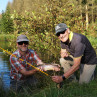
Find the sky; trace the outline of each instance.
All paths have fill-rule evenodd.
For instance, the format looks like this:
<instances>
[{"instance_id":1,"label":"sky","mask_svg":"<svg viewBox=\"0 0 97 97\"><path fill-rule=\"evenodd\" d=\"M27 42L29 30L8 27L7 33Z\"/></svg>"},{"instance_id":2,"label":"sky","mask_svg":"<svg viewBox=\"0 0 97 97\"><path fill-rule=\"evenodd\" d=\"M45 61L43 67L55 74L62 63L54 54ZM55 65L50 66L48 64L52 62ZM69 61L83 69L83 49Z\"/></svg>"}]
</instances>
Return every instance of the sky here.
<instances>
[{"instance_id":1,"label":"sky","mask_svg":"<svg viewBox=\"0 0 97 97\"><path fill-rule=\"evenodd\" d=\"M0 15L2 13L2 9L4 12L6 9L7 4L9 1L12 2L14 0L0 0Z\"/></svg>"}]
</instances>

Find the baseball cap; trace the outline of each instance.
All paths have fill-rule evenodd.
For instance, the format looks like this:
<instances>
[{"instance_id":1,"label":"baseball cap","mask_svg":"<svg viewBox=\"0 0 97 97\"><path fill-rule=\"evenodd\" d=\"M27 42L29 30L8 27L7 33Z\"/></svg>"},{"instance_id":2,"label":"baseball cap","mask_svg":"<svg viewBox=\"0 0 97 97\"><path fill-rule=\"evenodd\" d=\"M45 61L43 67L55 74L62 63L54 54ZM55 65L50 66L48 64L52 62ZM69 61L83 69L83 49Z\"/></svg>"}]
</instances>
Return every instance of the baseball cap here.
<instances>
[{"instance_id":1,"label":"baseball cap","mask_svg":"<svg viewBox=\"0 0 97 97\"><path fill-rule=\"evenodd\" d=\"M27 41L29 42L28 37L27 39L26 35L21 35L17 37L17 41L15 42Z\"/></svg>"},{"instance_id":2,"label":"baseball cap","mask_svg":"<svg viewBox=\"0 0 97 97\"><path fill-rule=\"evenodd\" d=\"M68 28L66 24L62 23L58 24L57 25L55 28L56 35L59 33L64 31Z\"/></svg>"}]
</instances>

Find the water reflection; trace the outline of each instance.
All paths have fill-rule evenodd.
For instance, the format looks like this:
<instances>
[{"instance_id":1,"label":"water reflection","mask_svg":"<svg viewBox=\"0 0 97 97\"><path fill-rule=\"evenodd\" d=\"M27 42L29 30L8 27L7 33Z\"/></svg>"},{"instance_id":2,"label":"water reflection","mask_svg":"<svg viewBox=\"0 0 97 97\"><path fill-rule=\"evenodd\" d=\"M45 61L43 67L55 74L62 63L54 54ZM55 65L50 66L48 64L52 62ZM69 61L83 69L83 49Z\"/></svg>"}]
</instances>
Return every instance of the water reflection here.
<instances>
[{"instance_id":1,"label":"water reflection","mask_svg":"<svg viewBox=\"0 0 97 97\"><path fill-rule=\"evenodd\" d=\"M8 54L3 53L3 52L0 48L0 76L1 80L0 81L0 85L2 85L4 89L9 88L10 84L10 69L9 56ZM0 47L6 50L8 49L8 44L10 43L6 42L2 41L4 42L0 42ZM2 81L2 82L1 83L1 81Z\"/></svg>"},{"instance_id":2,"label":"water reflection","mask_svg":"<svg viewBox=\"0 0 97 97\"><path fill-rule=\"evenodd\" d=\"M10 84L10 75L9 77L10 72L9 59L9 57L5 57L5 54L2 52L0 52L0 76L2 79L2 84L4 85L1 85L5 88L3 89L8 88L9 88Z\"/></svg>"}]
</instances>

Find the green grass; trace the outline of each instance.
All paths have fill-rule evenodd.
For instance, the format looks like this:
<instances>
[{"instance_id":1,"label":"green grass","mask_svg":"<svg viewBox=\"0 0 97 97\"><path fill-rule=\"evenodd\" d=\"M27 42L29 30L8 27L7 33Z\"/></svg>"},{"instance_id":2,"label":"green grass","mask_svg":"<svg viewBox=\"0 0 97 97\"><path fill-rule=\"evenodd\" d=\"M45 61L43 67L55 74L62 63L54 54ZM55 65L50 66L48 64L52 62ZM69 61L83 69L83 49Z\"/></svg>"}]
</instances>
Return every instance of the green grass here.
<instances>
[{"instance_id":1,"label":"green grass","mask_svg":"<svg viewBox=\"0 0 97 97\"><path fill-rule=\"evenodd\" d=\"M43 90L41 92L34 96L32 97L97 97L97 87L96 83L97 85L97 80L93 81L91 83L87 84L85 84L81 85L77 83L64 83L64 84L63 88L61 88L59 89L55 87L51 87Z\"/></svg>"},{"instance_id":2,"label":"green grass","mask_svg":"<svg viewBox=\"0 0 97 97\"><path fill-rule=\"evenodd\" d=\"M16 93L11 91L7 92L5 92L2 90L0 90L0 97L97 97L97 79L93 81L92 81L88 84L83 84L81 85L77 83L72 83L64 82L64 84L62 88L57 88L55 82L53 85L49 85L49 86L42 89L41 90L39 89L34 90L30 91L25 90L25 91L20 93Z\"/></svg>"}]
</instances>

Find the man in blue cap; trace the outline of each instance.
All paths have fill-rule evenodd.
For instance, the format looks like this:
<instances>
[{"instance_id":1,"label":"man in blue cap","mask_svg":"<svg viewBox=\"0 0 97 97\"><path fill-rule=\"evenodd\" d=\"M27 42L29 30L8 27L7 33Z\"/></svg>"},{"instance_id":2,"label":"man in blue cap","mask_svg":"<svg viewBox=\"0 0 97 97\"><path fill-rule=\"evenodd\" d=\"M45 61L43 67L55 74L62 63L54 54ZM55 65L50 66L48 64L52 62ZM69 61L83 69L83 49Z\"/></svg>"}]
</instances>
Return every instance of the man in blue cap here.
<instances>
[{"instance_id":1,"label":"man in blue cap","mask_svg":"<svg viewBox=\"0 0 97 97\"><path fill-rule=\"evenodd\" d=\"M29 42L28 38L24 35L21 35L17 37L17 42L16 40L17 46L18 49L10 56L11 70L10 77L11 79L10 84L11 84L10 86L12 90L16 91L20 91L23 86L32 85L33 87L33 85L35 86L37 82L37 79L33 76L36 72L37 73L38 70L37 69L33 69L29 64L33 65L34 62L37 66L38 65L45 64L40 59L34 50L28 49ZM40 67L39 69L41 69Z\"/></svg>"},{"instance_id":2,"label":"man in blue cap","mask_svg":"<svg viewBox=\"0 0 97 97\"><path fill-rule=\"evenodd\" d=\"M79 84L80 83L89 83L93 78L94 80L94 72L96 67L97 61L96 53L88 39L83 35L82 34L74 33L70 31L66 24L62 23L59 24L55 27L56 35L59 39L61 42L61 54L60 63L61 65L64 69L64 74L61 76L52 76L52 80L57 83L59 83L66 79L73 77L75 80L76 78L74 74L79 68L80 70Z\"/></svg>"}]
</instances>

